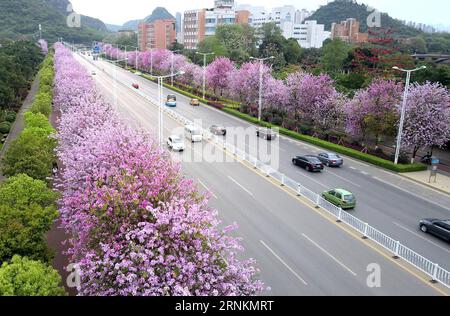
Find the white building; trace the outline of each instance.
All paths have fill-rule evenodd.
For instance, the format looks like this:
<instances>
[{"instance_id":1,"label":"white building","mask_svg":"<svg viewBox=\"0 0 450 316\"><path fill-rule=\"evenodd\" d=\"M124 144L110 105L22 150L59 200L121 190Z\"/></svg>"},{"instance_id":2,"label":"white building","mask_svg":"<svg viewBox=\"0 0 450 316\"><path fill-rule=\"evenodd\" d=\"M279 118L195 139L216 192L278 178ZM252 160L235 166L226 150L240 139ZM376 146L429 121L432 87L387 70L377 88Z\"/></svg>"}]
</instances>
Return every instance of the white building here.
<instances>
[{"instance_id":1,"label":"white building","mask_svg":"<svg viewBox=\"0 0 450 316\"><path fill-rule=\"evenodd\" d=\"M301 47L306 48L320 48L323 46L323 42L331 36L331 32L324 31L324 24L317 24L317 21L307 21L303 24L293 24L292 34L291 38L295 38L299 43Z\"/></svg>"}]
</instances>

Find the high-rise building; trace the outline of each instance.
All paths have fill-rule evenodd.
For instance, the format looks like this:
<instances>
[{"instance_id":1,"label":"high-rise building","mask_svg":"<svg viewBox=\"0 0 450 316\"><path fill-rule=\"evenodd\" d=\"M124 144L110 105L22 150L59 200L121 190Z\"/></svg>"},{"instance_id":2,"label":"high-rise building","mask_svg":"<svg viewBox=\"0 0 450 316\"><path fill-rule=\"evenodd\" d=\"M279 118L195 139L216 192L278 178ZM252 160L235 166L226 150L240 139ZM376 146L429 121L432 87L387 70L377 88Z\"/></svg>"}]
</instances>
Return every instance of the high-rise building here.
<instances>
[{"instance_id":1,"label":"high-rise building","mask_svg":"<svg viewBox=\"0 0 450 316\"><path fill-rule=\"evenodd\" d=\"M215 0L215 8L209 9L192 10L184 12L183 35L183 44L186 49L196 49L198 44L208 36L214 36L218 25L233 24L249 24L250 12L243 10L236 11L234 8L234 0Z\"/></svg>"},{"instance_id":2,"label":"high-rise building","mask_svg":"<svg viewBox=\"0 0 450 316\"><path fill-rule=\"evenodd\" d=\"M317 24L317 21L311 20L306 22L303 24L293 24L292 33L290 37L296 39L301 47L306 48L320 48L323 46L323 42L331 36L330 32L324 31L324 24Z\"/></svg>"},{"instance_id":3,"label":"high-rise building","mask_svg":"<svg viewBox=\"0 0 450 316\"><path fill-rule=\"evenodd\" d=\"M183 43L183 33L184 35L183 28L183 17L182 13L178 12L176 14L176 39L178 43Z\"/></svg>"},{"instance_id":4,"label":"high-rise building","mask_svg":"<svg viewBox=\"0 0 450 316\"><path fill-rule=\"evenodd\" d=\"M354 18L350 18L338 24L336 23L332 23L331 32L331 39L339 38L346 42L353 43L360 43L367 42L369 38L369 33L360 33L360 22Z\"/></svg>"},{"instance_id":5,"label":"high-rise building","mask_svg":"<svg viewBox=\"0 0 450 316\"><path fill-rule=\"evenodd\" d=\"M176 38L176 19L159 19L152 22L148 23L147 22L139 24L138 31L139 29L139 47L141 51L144 51L152 49L163 49L168 48L175 42Z\"/></svg>"}]
</instances>

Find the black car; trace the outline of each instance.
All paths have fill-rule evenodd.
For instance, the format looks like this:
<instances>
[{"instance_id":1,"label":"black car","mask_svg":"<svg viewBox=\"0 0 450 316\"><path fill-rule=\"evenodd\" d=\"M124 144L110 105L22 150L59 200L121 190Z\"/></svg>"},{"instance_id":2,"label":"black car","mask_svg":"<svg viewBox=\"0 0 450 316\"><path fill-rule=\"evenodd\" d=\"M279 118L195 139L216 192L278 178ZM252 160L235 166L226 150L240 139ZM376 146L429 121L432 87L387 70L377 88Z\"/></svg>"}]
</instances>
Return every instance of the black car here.
<instances>
[{"instance_id":1,"label":"black car","mask_svg":"<svg viewBox=\"0 0 450 316\"><path fill-rule=\"evenodd\" d=\"M425 233L429 233L441 238L447 241L450 241L450 220L428 219L424 219L419 222L419 224L420 230Z\"/></svg>"},{"instance_id":2,"label":"black car","mask_svg":"<svg viewBox=\"0 0 450 316\"><path fill-rule=\"evenodd\" d=\"M226 136L227 131L225 127L216 125L214 125L210 127L210 132L215 135Z\"/></svg>"},{"instance_id":3,"label":"black car","mask_svg":"<svg viewBox=\"0 0 450 316\"><path fill-rule=\"evenodd\" d=\"M294 157L292 161L294 165L304 168L308 171L310 172L319 171L319 172L323 170L324 169L324 165L322 163L317 157L308 155L306 156L300 156Z\"/></svg>"},{"instance_id":4,"label":"black car","mask_svg":"<svg viewBox=\"0 0 450 316\"><path fill-rule=\"evenodd\" d=\"M333 153L320 153L317 158L325 165L329 167L339 167L343 165L343 158L338 155L339 154Z\"/></svg>"},{"instance_id":5,"label":"black car","mask_svg":"<svg viewBox=\"0 0 450 316\"><path fill-rule=\"evenodd\" d=\"M275 140L277 136L271 129L267 128L259 128L256 133L257 135L257 137L263 138L263 139L271 141L271 140Z\"/></svg>"}]
</instances>

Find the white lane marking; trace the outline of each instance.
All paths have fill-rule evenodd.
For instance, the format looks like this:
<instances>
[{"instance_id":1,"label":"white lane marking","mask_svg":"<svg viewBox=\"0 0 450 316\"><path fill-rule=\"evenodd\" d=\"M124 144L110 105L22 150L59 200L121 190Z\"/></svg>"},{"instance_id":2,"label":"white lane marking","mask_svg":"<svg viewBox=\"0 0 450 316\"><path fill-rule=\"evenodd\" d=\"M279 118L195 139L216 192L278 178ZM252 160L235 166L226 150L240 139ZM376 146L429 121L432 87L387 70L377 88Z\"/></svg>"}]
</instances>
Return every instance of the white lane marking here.
<instances>
[{"instance_id":1,"label":"white lane marking","mask_svg":"<svg viewBox=\"0 0 450 316\"><path fill-rule=\"evenodd\" d=\"M308 285L306 281L302 278L286 263L266 244L262 240L260 241L263 246L272 253L272 255L276 258L299 280L305 285Z\"/></svg>"},{"instance_id":2,"label":"white lane marking","mask_svg":"<svg viewBox=\"0 0 450 316\"><path fill-rule=\"evenodd\" d=\"M449 253L450 253L450 250L447 249L433 242L422 236L416 232L413 231L405 227L398 223L394 222L393 223L393 224L406 231L422 239L439 248Z\"/></svg>"},{"instance_id":3,"label":"white lane marking","mask_svg":"<svg viewBox=\"0 0 450 316\"><path fill-rule=\"evenodd\" d=\"M370 174L364 171L362 171L360 172L364 175L368 175Z\"/></svg>"},{"instance_id":4,"label":"white lane marking","mask_svg":"<svg viewBox=\"0 0 450 316\"><path fill-rule=\"evenodd\" d=\"M246 192L253 197L253 194L238 182L230 176L227 177L242 189Z\"/></svg>"},{"instance_id":5,"label":"white lane marking","mask_svg":"<svg viewBox=\"0 0 450 316\"><path fill-rule=\"evenodd\" d=\"M218 197L204 184L199 178L198 180L199 182L207 191L208 192L215 198L218 199Z\"/></svg>"},{"instance_id":6,"label":"white lane marking","mask_svg":"<svg viewBox=\"0 0 450 316\"><path fill-rule=\"evenodd\" d=\"M327 186L316 180L310 177L303 172L297 171L296 172L306 178L327 189L329 189L329 186Z\"/></svg>"},{"instance_id":7,"label":"white lane marking","mask_svg":"<svg viewBox=\"0 0 450 316\"><path fill-rule=\"evenodd\" d=\"M309 241L323 252L331 258L342 267L352 274L352 275L356 276L358 275L336 258L323 248L306 235L304 234L302 234L303 237Z\"/></svg>"},{"instance_id":8,"label":"white lane marking","mask_svg":"<svg viewBox=\"0 0 450 316\"><path fill-rule=\"evenodd\" d=\"M439 207L450 211L450 208L446 206L444 206L440 204L425 198L418 195L400 187L396 185L383 180L377 177L373 177L373 179L377 180L385 184L395 188L413 196L414 196L419 199L423 200L431 204L435 205Z\"/></svg>"},{"instance_id":9,"label":"white lane marking","mask_svg":"<svg viewBox=\"0 0 450 316\"><path fill-rule=\"evenodd\" d=\"M357 170L355 167L351 166L350 165L350 169L355 170Z\"/></svg>"},{"instance_id":10,"label":"white lane marking","mask_svg":"<svg viewBox=\"0 0 450 316\"><path fill-rule=\"evenodd\" d=\"M361 188L361 186L360 185L345 178L333 172L326 169L324 171L327 173L329 173L341 179L342 180L347 182L357 187Z\"/></svg>"}]
</instances>

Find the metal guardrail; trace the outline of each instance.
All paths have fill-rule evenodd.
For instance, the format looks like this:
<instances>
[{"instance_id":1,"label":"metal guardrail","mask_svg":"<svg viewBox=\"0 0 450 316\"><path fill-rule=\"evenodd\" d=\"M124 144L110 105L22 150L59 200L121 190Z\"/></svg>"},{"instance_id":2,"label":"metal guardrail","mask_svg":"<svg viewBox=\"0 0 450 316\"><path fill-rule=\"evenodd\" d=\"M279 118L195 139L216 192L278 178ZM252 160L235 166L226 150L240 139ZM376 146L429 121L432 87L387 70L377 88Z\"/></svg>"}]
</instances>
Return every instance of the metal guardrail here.
<instances>
[{"instance_id":1,"label":"metal guardrail","mask_svg":"<svg viewBox=\"0 0 450 316\"><path fill-rule=\"evenodd\" d=\"M432 282L439 282L450 289L450 272L446 270L405 246L398 241L390 237L345 211L341 208L327 201L320 195L313 192L294 180L270 167L244 151L227 142L224 138L220 138L199 126L203 131L203 139L213 143L236 156L236 158L247 162L266 176L278 181L281 185L289 188L300 196L304 197L317 207L325 211L336 218L340 222L344 223L357 231L365 238L371 240L392 253L394 258L400 258L412 265L430 277ZM161 107L164 112L182 125L195 124L190 120L169 108L159 105L158 101L146 95L140 90L133 89L133 91L150 102L153 106ZM117 80L123 85L130 88L128 84ZM88 60L92 64L98 68L95 64Z\"/></svg>"}]
</instances>

